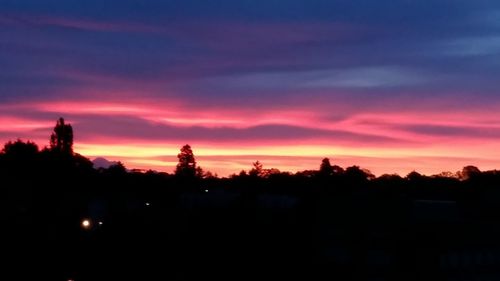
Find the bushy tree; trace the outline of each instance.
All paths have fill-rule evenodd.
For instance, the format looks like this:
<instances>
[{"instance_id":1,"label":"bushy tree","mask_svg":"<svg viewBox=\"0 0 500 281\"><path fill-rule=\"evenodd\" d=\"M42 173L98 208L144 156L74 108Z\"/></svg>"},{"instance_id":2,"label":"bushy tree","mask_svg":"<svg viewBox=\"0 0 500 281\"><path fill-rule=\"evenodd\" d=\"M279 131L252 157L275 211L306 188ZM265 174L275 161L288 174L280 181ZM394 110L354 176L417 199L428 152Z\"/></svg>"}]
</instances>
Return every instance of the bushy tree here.
<instances>
[{"instance_id":1,"label":"bushy tree","mask_svg":"<svg viewBox=\"0 0 500 281\"><path fill-rule=\"evenodd\" d=\"M178 165L177 163L175 174L178 176L190 178L194 178L196 176L197 172L196 162L195 159L194 154L190 145L186 144L181 148L180 152L177 157L178 157Z\"/></svg>"},{"instance_id":2,"label":"bushy tree","mask_svg":"<svg viewBox=\"0 0 500 281\"><path fill-rule=\"evenodd\" d=\"M119 176L123 175L127 173L127 170L124 164L120 161L108 167L107 172L109 174Z\"/></svg>"},{"instance_id":3,"label":"bushy tree","mask_svg":"<svg viewBox=\"0 0 500 281\"><path fill-rule=\"evenodd\" d=\"M73 129L70 124L66 124L64 118L61 117L57 122L51 135L50 140L50 147L51 151L67 154L73 154Z\"/></svg>"},{"instance_id":4,"label":"bushy tree","mask_svg":"<svg viewBox=\"0 0 500 281\"><path fill-rule=\"evenodd\" d=\"M481 175L481 173L480 169L474 166L467 166L463 168L463 170L458 174L460 174L460 178L463 180L469 180Z\"/></svg>"},{"instance_id":5,"label":"bushy tree","mask_svg":"<svg viewBox=\"0 0 500 281\"><path fill-rule=\"evenodd\" d=\"M329 158L324 158L321 163L319 172L321 176L331 176L333 173L333 168L330 162Z\"/></svg>"},{"instance_id":6,"label":"bushy tree","mask_svg":"<svg viewBox=\"0 0 500 281\"><path fill-rule=\"evenodd\" d=\"M14 142L10 141L5 144L3 150L2 148L2 152L5 156L15 158L22 158L31 157L35 155L39 152L38 146L33 142L29 141L25 142L19 139L18 140Z\"/></svg>"},{"instance_id":7,"label":"bushy tree","mask_svg":"<svg viewBox=\"0 0 500 281\"><path fill-rule=\"evenodd\" d=\"M415 171L413 171L407 175L406 178L407 180L412 181L419 181L423 179L425 177L419 173Z\"/></svg>"},{"instance_id":8,"label":"bushy tree","mask_svg":"<svg viewBox=\"0 0 500 281\"><path fill-rule=\"evenodd\" d=\"M7 173L24 173L33 172L37 168L39 157L39 153L38 146L34 143L30 141L24 142L18 139L17 141L10 141L6 143L0 153L0 169L6 169L3 171L11 171Z\"/></svg>"}]
</instances>

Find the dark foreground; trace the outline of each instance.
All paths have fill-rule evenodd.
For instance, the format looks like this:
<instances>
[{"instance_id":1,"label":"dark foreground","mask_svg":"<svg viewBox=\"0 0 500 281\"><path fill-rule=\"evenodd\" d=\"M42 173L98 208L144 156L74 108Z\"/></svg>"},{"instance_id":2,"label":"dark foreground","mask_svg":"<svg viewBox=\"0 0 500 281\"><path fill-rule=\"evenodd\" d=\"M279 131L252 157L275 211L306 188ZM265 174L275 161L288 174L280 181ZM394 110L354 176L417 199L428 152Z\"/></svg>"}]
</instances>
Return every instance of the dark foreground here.
<instances>
[{"instance_id":1,"label":"dark foreground","mask_svg":"<svg viewBox=\"0 0 500 281\"><path fill-rule=\"evenodd\" d=\"M2 245L1 280L285 280L294 278L312 280L500 280L500 196L497 173L480 175L465 181L443 178L428 178L416 175L407 178L391 177L372 179L362 176L276 175L265 178L245 176L228 179L180 179L162 174L142 174L111 171L71 172L57 177L58 172L26 176L10 174L3 176L0 210ZM91 224L87 227L81 224L85 219Z\"/></svg>"}]
</instances>

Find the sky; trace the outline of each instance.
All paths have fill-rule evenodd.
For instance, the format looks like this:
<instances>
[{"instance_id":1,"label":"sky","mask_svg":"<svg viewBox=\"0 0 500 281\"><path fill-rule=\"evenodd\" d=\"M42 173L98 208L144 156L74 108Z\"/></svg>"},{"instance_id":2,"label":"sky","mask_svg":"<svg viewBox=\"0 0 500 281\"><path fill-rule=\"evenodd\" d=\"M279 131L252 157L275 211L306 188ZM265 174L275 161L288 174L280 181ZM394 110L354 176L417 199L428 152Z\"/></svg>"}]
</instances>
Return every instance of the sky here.
<instances>
[{"instance_id":1,"label":"sky","mask_svg":"<svg viewBox=\"0 0 500 281\"><path fill-rule=\"evenodd\" d=\"M201 167L224 176L251 168L251 164L259 159L265 167L291 171L318 169L322 158L329 157L332 163L342 166L360 165L376 174L397 173L404 175L414 170L427 174L458 170L467 165L475 165L484 170L500 167L500 2L495 0L237 0L162 0L0 0L0 142L16 139L34 140L42 147L46 145L57 118L61 116L74 126L75 134L75 151L90 158L103 157L111 161L123 161L127 167L173 172L181 145L190 144Z\"/></svg>"}]
</instances>

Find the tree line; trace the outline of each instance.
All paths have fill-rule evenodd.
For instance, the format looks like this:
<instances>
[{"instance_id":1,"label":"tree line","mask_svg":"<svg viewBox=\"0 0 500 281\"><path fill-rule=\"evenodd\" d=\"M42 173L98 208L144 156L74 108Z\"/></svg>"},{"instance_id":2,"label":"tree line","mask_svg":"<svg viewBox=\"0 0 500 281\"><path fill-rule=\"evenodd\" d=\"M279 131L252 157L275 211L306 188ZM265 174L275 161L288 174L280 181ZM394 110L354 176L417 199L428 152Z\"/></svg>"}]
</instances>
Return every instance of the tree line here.
<instances>
[{"instance_id":1,"label":"tree line","mask_svg":"<svg viewBox=\"0 0 500 281\"><path fill-rule=\"evenodd\" d=\"M88 170L94 168L91 160L73 151L74 138L73 127L61 117L57 120L50 137L49 145L41 149L36 143L19 139L12 141L8 141L0 152L0 164L4 169L11 170L28 169L37 163L42 165L61 164L80 168ZM323 178L345 176L362 178L372 180L377 178L369 170L354 166L345 169L337 165L332 165L329 158L323 158L318 170L310 170L300 171L294 174L287 172L283 172L275 168L265 168L260 161L255 161L249 171L242 170L239 174L233 174L229 178L247 177L262 178L295 176L312 178L316 177ZM217 174L204 170L197 164L192 147L188 144L181 147L180 152L177 156L178 160L174 173L176 177L189 179L218 178ZM467 166L455 173L445 171L431 178L448 178L460 180L466 180L484 174L476 166ZM97 169L103 170L128 172L123 162L118 162L105 169ZM405 179L414 179L425 177L415 171L407 175ZM401 178L398 174L384 174L378 179ZM497 170L485 172L487 174L497 174ZM156 173L150 170L146 173Z\"/></svg>"}]
</instances>

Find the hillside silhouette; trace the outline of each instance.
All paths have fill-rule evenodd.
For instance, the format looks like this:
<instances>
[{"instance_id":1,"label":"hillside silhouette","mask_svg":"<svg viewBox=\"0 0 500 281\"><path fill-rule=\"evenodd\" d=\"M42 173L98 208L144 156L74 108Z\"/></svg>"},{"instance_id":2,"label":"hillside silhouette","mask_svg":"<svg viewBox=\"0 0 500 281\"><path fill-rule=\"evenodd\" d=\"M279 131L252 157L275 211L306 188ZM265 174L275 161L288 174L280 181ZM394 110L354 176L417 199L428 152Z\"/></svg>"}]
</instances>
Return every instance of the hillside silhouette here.
<instances>
[{"instance_id":1,"label":"hillside silhouette","mask_svg":"<svg viewBox=\"0 0 500 281\"><path fill-rule=\"evenodd\" d=\"M482 171L471 165L459 172L428 176L413 172L406 176L384 175L377 177L359 166L340 167L327 158L318 161L318 169L291 173L265 167L258 159L249 170L223 178L201 168L196 161L194 148L188 145L181 146L175 171L171 174L161 172L128 170L122 162L113 163L108 167L94 168L92 161L73 150L74 134L72 126L60 117L49 138L50 146L42 148L33 142L20 140L6 142L0 154L0 221L3 246L2 279L10 280L284 280L293 278L315 280L500 280L500 171Z\"/></svg>"}]
</instances>

